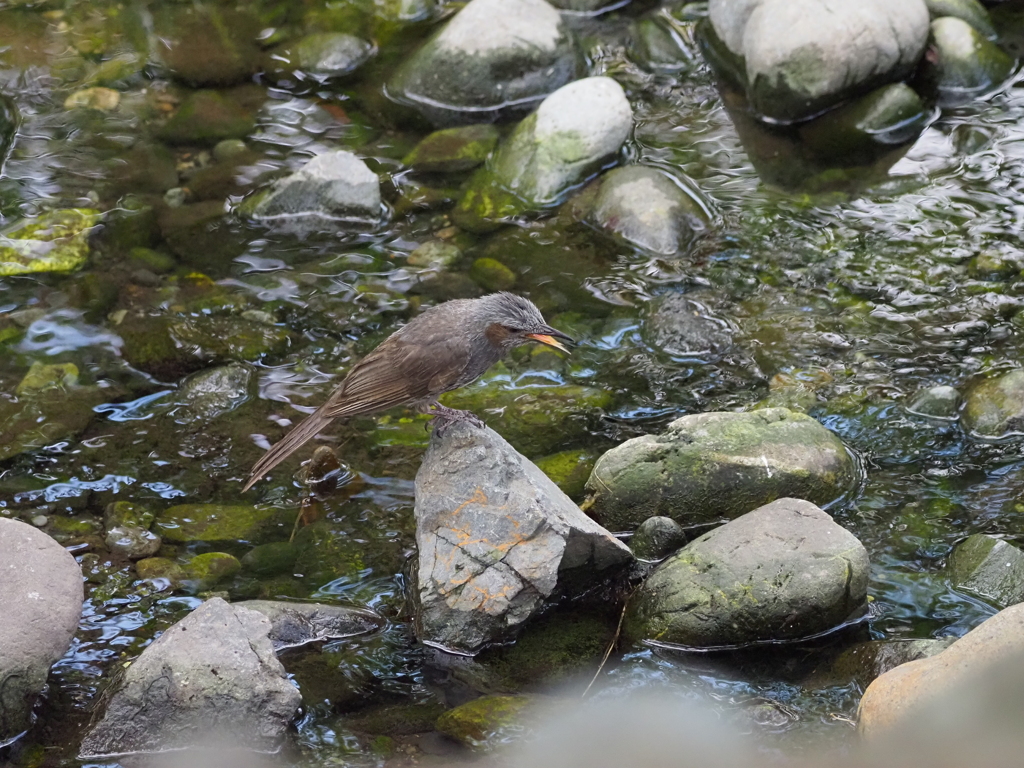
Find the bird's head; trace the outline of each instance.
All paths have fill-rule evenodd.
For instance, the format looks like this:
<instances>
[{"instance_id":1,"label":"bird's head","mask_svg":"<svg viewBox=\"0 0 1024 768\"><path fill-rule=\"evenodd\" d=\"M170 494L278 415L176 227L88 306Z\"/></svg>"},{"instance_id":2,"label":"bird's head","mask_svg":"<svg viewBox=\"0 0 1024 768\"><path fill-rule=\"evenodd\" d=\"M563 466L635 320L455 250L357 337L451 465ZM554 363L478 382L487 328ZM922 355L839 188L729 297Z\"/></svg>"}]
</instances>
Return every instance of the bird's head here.
<instances>
[{"instance_id":1,"label":"bird's head","mask_svg":"<svg viewBox=\"0 0 1024 768\"><path fill-rule=\"evenodd\" d=\"M561 342L575 343L570 336L546 324L541 313L535 305L527 299L507 292L500 292L483 297L477 300L480 304L482 318L485 325L484 334L490 342L504 351L529 342L538 342L566 352L570 352Z\"/></svg>"}]
</instances>

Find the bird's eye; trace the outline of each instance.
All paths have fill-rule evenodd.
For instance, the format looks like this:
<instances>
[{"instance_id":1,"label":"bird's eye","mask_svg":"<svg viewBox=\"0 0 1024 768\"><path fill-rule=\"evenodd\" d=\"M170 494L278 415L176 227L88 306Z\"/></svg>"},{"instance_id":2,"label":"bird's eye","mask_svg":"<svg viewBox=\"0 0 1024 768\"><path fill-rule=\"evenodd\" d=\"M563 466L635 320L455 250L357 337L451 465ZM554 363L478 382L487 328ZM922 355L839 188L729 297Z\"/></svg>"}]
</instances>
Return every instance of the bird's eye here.
<instances>
[{"instance_id":1,"label":"bird's eye","mask_svg":"<svg viewBox=\"0 0 1024 768\"><path fill-rule=\"evenodd\" d=\"M517 326L508 325L504 325L505 330L512 334L520 334L525 332L525 329Z\"/></svg>"}]
</instances>

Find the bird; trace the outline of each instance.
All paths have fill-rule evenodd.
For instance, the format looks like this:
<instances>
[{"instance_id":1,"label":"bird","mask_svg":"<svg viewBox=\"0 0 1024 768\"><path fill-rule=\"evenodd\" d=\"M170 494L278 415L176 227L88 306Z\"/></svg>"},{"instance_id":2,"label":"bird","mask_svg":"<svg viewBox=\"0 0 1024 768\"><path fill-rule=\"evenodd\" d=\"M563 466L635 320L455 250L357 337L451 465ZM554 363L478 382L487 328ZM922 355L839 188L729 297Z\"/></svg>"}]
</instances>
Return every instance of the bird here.
<instances>
[{"instance_id":1,"label":"bird","mask_svg":"<svg viewBox=\"0 0 1024 768\"><path fill-rule=\"evenodd\" d=\"M569 349L561 342L575 343L571 337L547 324L538 308L529 299L507 292L496 292L479 298L450 300L427 309L391 335L352 368L341 383L317 410L291 430L252 467L242 491L247 491L261 478L310 440L334 419L378 412L411 403L421 412L433 414L435 432L441 434L453 423L463 421L482 428L483 422L472 413L443 406L437 401L440 395L472 383L514 348L527 343L537 342L568 353Z\"/></svg>"}]
</instances>

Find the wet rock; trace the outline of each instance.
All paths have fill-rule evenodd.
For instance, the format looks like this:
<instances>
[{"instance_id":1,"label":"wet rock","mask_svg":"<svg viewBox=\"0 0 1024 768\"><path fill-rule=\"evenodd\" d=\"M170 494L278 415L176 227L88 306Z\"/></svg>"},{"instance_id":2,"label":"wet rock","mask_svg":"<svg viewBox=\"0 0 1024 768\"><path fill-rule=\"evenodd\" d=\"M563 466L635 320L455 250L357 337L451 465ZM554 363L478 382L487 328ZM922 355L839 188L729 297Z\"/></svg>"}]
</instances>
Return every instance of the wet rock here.
<instances>
[{"instance_id":1,"label":"wet rock","mask_svg":"<svg viewBox=\"0 0 1024 768\"><path fill-rule=\"evenodd\" d=\"M89 256L88 236L91 230L100 221L100 212L88 209L66 209L46 213L34 218L19 221L0 231L0 277L45 272L69 272L84 266Z\"/></svg>"},{"instance_id":2,"label":"wet rock","mask_svg":"<svg viewBox=\"0 0 1024 768\"><path fill-rule=\"evenodd\" d=\"M686 250L698 235L708 228L708 216L706 210L673 179L660 170L649 166L636 165L613 169L601 179L590 219L600 229L627 243L661 255L670 256Z\"/></svg>"},{"instance_id":3,"label":"wet rock","mask_svg":"<svg viewBox=\"0 0 1024 768\"><path fill-rule=\"evenodd\" d=\"M300 529L295 538L295 545L298 553L293 572L301 575L307 583L319 586L342 578L354 582L360 579L368 566L368 558L375 557L381 558L375 564L393 574L401 569L401 561L397 558L390 562L386 554L369 549L365 544L356 540L346 526L327 519L321 519Z\"/></svg>"},{"instance_id":4,"label":"wet rock","mask_svg":"<svg viewBox=\"0 0 1024 768\"><path fill-rule=\"evenodd\" d=\"M224 201L212 200L173 207L165 207L158 213L158 226L166 244L174 254L186 264L206 272L212 271L216 268L226 269L232 260L244 250L244 240L232 227L226 216Z\"/></svg>"},{"instance_id":5,"label":"wet rock","mask_svg":"<svg viewBox=\"0 0 1024 768\"><path fill-rule=\"evenodd\" d=\"M253 368L243 363L234 363L199 372L188 377L181 383L176 398L178 406L174 413L179 423L192 421L207 422L221 415L236 409L250 398L253 381Z\"/></svg>"},{"instance_id":6,"label":"wet rock","mask_svg":"<svg viewBox=\"0 0 1024 768\"><path fill-rule=\"evenodd\" d=\"M65 654L78 627L84 596L81 570L72 556L49 536L22 522L0 517L0 616L0 699L0 745L16 737L30 726L35 698L44 687L51 665Z\"/></svg>"},{"instance_id":7,"label":"wet rock","mask_svg":"<svg viewBox=\"0 0 1024 768\"><path fill-rule=\"evenodd\" d=\"M912 413L934 418L947 419L956 419L961 400L959 392L955 388L950 386L940 385L921 391L908 406L908 410Z\"/></svg>"},{"instance_id":8,"label":"wet rock","mask_svg":"<svg viewBox=\"0 0 1024 768\"><path fill-rule=\"evenodd\" d=\"M403 163L418 171L446 173L466 171L480 165L488 158L498 142L499 136L498 130L494 126L487 124L479 124L436 131L425 138L404 158Z\"/></svg>"},{"instance_id":9,"label":"wet rock","mask_svg":"<svg viewBox=\"0 0 1024 768\"><path fill-rule=\"evenodd\" d=\"M727 322L715 316L705 304L692 297L673 292L655 301L644 327L644 334L651 344L673 356L682 357L696 357L709 362L718 359L732 347L732 330Z\"/></svg>"},{"instance_id":10,"label":"wet rock","mask_svg":"<svg viewBox=\"0 0 1024 768\"><path fill-rule=\"evenodd\" d=\"M993 439L1024 433L1024 370L1015 370L1008 373L985 380L971 388L966 396L962 416L962 422L965 429L979 437Z\"/></svg>"},{"instance_id":11,"label":"wet rock","mask_svg":"<svg viewBox=\"0 0 1024 768\"><path fill-rule=\"evenodd\" d=\"M212 146L225 139L242 139L249 135L255 126L253 116L236 103L216 91L198 91L189 95L167 123L156 132L159 139L171 144L194 144Z\"/></svg>"},{"instance_id":12,"label":"wet rock","mask_svg":"<svg viewBox=\"0 0 1024 768\"><path fill-rule=\"evenodd\" d=\"M858 711L858 730L864 737L875 738L900 726L915 710L936 702L944 694L958 685L981 679L986 672L1012 660L1018 660L1024 651L1024 604L1019 604L998 612L938 654L901 665L875 679L863 694Z\"/></svg>"},{"instance_id":13,"label":"wet rock","mask_svg":"<svg viewBox=\"0 0 1024 768\"><path fill-rule=\"evenodd\" d=\"M152 557L158 552L162 544L160 537L141 527L135 526L116 526L108 529L105 542L109 551L132 560L137 560Z\"/></svg>"},{"instance_id":14,"label":"wet rock","mask_svg":"<svg viewBox=\"0 0 1024 768\"><path fill-rule=\"evenodd\" d=\"M534 460L535 464L567 495L575 500L582 498L585 488L585 483L592 470L598 455L595 451L587 449L571 449L539 458Z\"/></svg>"},{"instance_id":15,"label":"wet rock","mask_svg":"<svg viewBox=\"0 0 1024 768\"><path fill-rule=\"evenodd\" d=\"M83 760L112 755L164 752L209 744L223 748L225 738L233 741L229 746L260 752L275 752L302 700L297 689L290 683L269 639L272 623L262 614L213 598L156 638L128 668L123 683L110 699L102 719L84 738L80 753Z\"/></svg>"},{"instance_id":16,"label":"wet rock","mask_svg":"<svg viewBox=\"0 0 1024 768\"><path fill-rule=\"evenodd\" d=\"M485 231L522 212L554 204L569 189L587 178L617 153L632 130L632 110L620 85L608 77L590 77L570 83L544 99L537 111L522 121L496 152L490 164L475 173L453 213L454 220L459 226L475 231Z\"/></svg>"},{"instance_id":17,"label":"wet rock","mask_svg":"<svg viewBox=\"0 0 1024 768\"><path fill-rule=\"evenodd\" d=\"M416 248L410 255L407 262L411 266L441 269L450 267L461 258L462 252L456 245L439 241L429 241Z\"/></svg>"},{"instance_id":18,"label":"wet rock","mask_svg":"<svg viewBox=\"0 0 1024 768\"><path fill-rule=\"evenodd\" d=\"M219 163L223 163L231 161L239 157L248 155L251 152L245 142L239 139L224 139L216 144L212 149L211 153L215 161Z\"/></svg>"},{"instance_id":19,"label":"wet rock","mask_svg":"<svg viewBox=\"0 0 1024 768\"><path fill-rule=\"evenodd\" d=\"M172 272L177 268L177 263L173 256L145 247L134 247L129 253L129 263L139 269L144 269L156 275Z\"/></svg>"},{"instance_id":20,"label":"wet rock","mask_svg":"<svg viewBox=\"0 0 1024 768\"><path fill-rule=\"evenodd\" d=\"M573 41L558 12L543 0L472 0L436 34L402 64L388 85L388 92L393 98L411 105L438 126L469 122L489 122L523 108L576 78L579 64Z\"/></svg>"},{"instance_id":21,"label":"wet rock","mask_svg":"<svg viewBox=\"0 0 1024 768\"><path fill-rule=\"evenodd\" d=\"M686 526L734 518L777 498L791 496L822 504L832 502L850 489L857 478L854 462L841 440L812 418L779 407L744 413L719 412L685 416L671 423L664 435L636 437L605 453L598 461L588 482L589 514L611 530L630 530L654 514L668 516Z\"/></svg>"},{"instance_id":22,"label":"wet rock","mask_svg":"<svg viewBox=\"0 0 1024 768\"><path fill-rule=\"evenodd\" d=\"M182 583L186 577L184 569L172 559L163 557L153 557L142 559L136 562L136 572L139 579L152 581L161 580L168 582L171 586L176 587Z\"/></svg>"},{"instance_id":23,"label":"wet rock","mask_svg":"<svg viewBox=\"0 0 1024 768\"><path fill-rule=\"evenodd\" d=\"M524 713L536 701L533 697L518 695L490 695L476 699L446 712L439 717L436 724L437 730L476 751L487 752L492 751L514 738L522 737L524 729Z\"/></svg>"},{"instance_id":24,"label":"wet rock","mask_svg":"<svg viewBox=\"0 0 1024 768\"><path fill-rule=\"evenodd\" d=\"M196 592L202 592L214 589L218 585L236 575L241 571L241 563L232 555L221 552L207 552L194 557L183 567L184 577L184 584Z\"/></svg>"},{"instance_id":25,"label":"wet rock","mask_svg":"<svg viewBox=\"0 0 1024 768\"><path fill-rule=\"evenodd\" d=\"M150 193L161 194L178 185L178 176L173 155L168 149L158 143L138 142L127 152L107 164L107 182L103 190L105 194L111 197L118 197L127 193L143 194ZM124 235L116 240L126 250L137 243L127 241ZM111 222L105 222L103 235L107 237L107 228ZM148 245L151 239L145 238L147 242L141 244ZM152 216L152 208L148 212Z\"/></svg>"},{"instance_id":26,"label":"wet rock","mask_svg":"<svg viewBox=\"0 0 1024 768\"><path fill-rule=\"evenodd\" d=\"M372 707L367 710L363 710L346 717L346 726L357 732L390 737L434 732L437 719L445 712L444 706L434 701L391 704Z\"/></svg>"},{"instance_id":27,"label":"wet rock","mask_svg":"<svg viewBox=\"0 0 1024 768\"><path fill-rule=\"evenodd\" d=\"M949 558L947 572L951 585L955 588L977 595L1001 608L1024 602L1024 552L1010 543L985 534L974 534L956 546Z\"/></svg>"},{"instance_id":28,"label":"wet rock","mask_svg":"<svg viewBox=\"0 0 1024 768\"><path fill-rule=\"evenodd\" d=\"M277 181L267 189L257 193L242 203L237 212L258 219L284 217L323 217L345 221L370 224L377 223L381 217L380 180L359 157L344 149L320 154L312 159L297 172Z\"/></svg>"},{"instance_id":29,"label":"wet rock","mask_svg":"<svg viewBox=\"0 0 1024 768\"><path fill-rule=\"evenodd\" d=\"M657 72L677 73L695 67L698 61L696 51L692 50L676 27L675 19L667 13L656 13L636 21L632 31L632 39L638 60L646 69Z\"/></svg>"},{"instance_id":30,"label":"wet rock","mask_svg":"<svg viewBox=\"0 0 1024 768\"><path fill-rule=\"evenodd\" d=\"M863 607L866 597L869 566L867 551L857 538L834 522L829 515L808 501L785 498L767 504L699 537L656 568L630 600L623 628L626 637L693 647L711 647L805 638L832 629Z\"/></svg>"},{"instance_id":31,"label":"wet rock","mask_svg":"<svg viewBox=\"0 0 1024 768\"><path fill-rule=\"evenodd\" d=\"M383 628L385 620L374 612L341 606L313 603L291 602L264 600L248 600L235 605L260 612L270 620L272 627L269 637L276 651L322 641L345 638L365 634Z\"/></svg>"},{"instance_id":32,"label":"wet rock","mask_svg":"<svg viewBox=\"0 0 1024 768\"><path fill-rule=\"evenodd\" d=\"M125 87L138 78L144 63L141 57L134 52L117 55L98 64L83 80L83 85L90 87L101 87L110 88Z\"/></svg>"},{"instance_id":33,"label":"wet rock","mask_svg":"<svg viewBox=\"0 0 1024 768\"><path fill-rule=\"evenodd\" d=\"M93 87L77 91L68 96L64 103L64 109L69 110L79 108L87 108L102 111L111 111L116 110L120 102L120 95L118 91L103 87Z\"/></svg>"},{"instance_id":34,"label":"wet rock","mask_svg":"<svg viewBox=\"0 0 1024 768\"><path fill-rule=\"evenodd\" d=\"M601 573L630 561L630 550L588 518L541 472L490 429L457 423L440 437L434 436L416 478L417 543L419 552L417 633L425 643L472 654L488 644L510 639L565 586L563 581L585 572L591 586Z\"/></svg>"},{"instance_id":35,"label":"wet rock","mask_svg":"<svg viewBox=\"0 0 1024 768\"><path fill-rule=\"evenodd\" d=\"M680 548L686 543L687 536L685 530L675 521L667 517L656 516L645 519L636 530L630 540L630 547L637 558L649 561L660 561Z\"/></svg>"},{"instance_id":36,"label":"wet rock","mask_svg":"<svg viewBox=\"0 0 1024 768\"><path fill-rule=\"evenodd\" d=\"M903 79L916 67L927 43L929 16L924 0L906 0L897 4L882 0L848 3L835 0L804 0L795 4L789 0L712 0L709 6L712 31L730 55L738 59L737 68L755 112L774 121L790 122L808 118L874 86Z\"/></svg>"},{"instance_id":37,"label":"wet rock","mask_svg":"<svg viewBox=\"0 0 1024 768\"><path fill-rule=\"evenodd\" d=\"M1013 71L1013 59L969 23L959 18L947 16L935 19L931 25L931 43L929 55L926 59L929 66L925 74L926 79L936 85L942 105L952 105L966 101L993 89L1007 79Z\"/></svg>"},{"instance_id":38,"label":"wet rock","mask_svg":"<svg viewBox=\"0 0 1024 768\"><path fill-rule=\"evenodd\" d=\"M374 47L369 42L350 34L334 32L308 34L297 42L283 57L288 68L318 78L325 79L345 76L353 72L373 55Z\"/></svg>"},{"instance_id":39,"label":"wet rock","mask_svg":"<svg viewBox=\"0 0 1024 768\"><path fill-rule=\"evenodd\" d=\"M858 643L844 651L825 669L816 670L811 679L803 684L808 688L823 688L835 685L846 685L853 681L864 688L875 678L902 664L936 655L947 648L956 640L955 636L938 639L875 640Z\"/></svg>"},{"instance_id":40,"label":"wet rock","mask_svg":"<svg viewBox=\"0 0 1024 768\"><path fill-rule=\"evenodd\" d=\"M71 363L59 364L45 364L37 361L31 365L30 369L15 388L15 395L22 396L57 388L63 389L77 385L79 373L77 366Z\"/></svg>"},{"instance_id":41,"label":"wet rock","mask_svg":"<svg viewBox=\"0 0 1024 768\"><path fill-rule=\"evenodd\" d=\"M248 81L260 68L264 56L256 41L262 25L257 15L224 7L170 4L157 7L154 11L153 23L159 43L155 52L166 66L174 78L192 87L222 87Z\"/></svg>"},{"instance_id":42,"label":"wet rock","mask_svg":"<svg viewBox=\"0 0 1024 768\"><path fill-rule=\"evenodd\" d=\"M470 268L469 276L488 292L507 291L514 287L516 280L516 276L514 272L498 260L486 257L475 259Z\"/></svg>"},{"instance_id":43,"label":"wet rock","mask_svg":"<svg viewBox=\"0 0 1024 768\"><path fill-rule=\"evenodd\" d=\"M298 550L292 542L273 542L255 547L243 556L241 561L244 568L249 572L264 576L272 576L293 572L295 563L298 557Z\"/></svg>"},{"instance_id":44,"label":"wet rock","mask_svg":"<svg viewBox=\"0 0 1024 768\"><path fill-rule=\"evenodd\" d=\"M107 529L123 526L129 526L141 528L148 530L155 518L155 512L147 506L125 501L117 501L107 505L104 514L104 524Z\"/></svg>"},{"instance_id":45,"label":"wet rock","mask_svg":"<svg viewBox=\"0 0 1024 768\"><path fill-rule=\"evenodd\" d=\"M172 506L158 514L154 526L156 532L166 541L172 543L204 542L212 544L245 541L251 542L264 537L274 530L282 527L276 510L243 505L195 504L185 504Z\"/></svg>"},{"instance_id":46,"label":"wet rock","mask_svg":"<svg viewBox=\"0 0 1024 768\"><path fill-rule=\"evenodd\" d=\"M925 0L930 16L934 19L942 17L953 17L958 18L968 23L988 39L994 39L997 35L988 12L981 3L976 0Z\"/></svg>"},{"instance_id":47,"label":"wet rock","mask_svg":"<svg viewBox=\"0 0 1024 768\"><path fill-rule=\"evenodd\" d=\"M1002 250L990 249L981 252L971 260L969 267L969 271L972 276L986 280L998 280L1010 278L1019 274L1024 266L1024 255L1016 251L1007 252Z\"/></svg>"}]
</instances>

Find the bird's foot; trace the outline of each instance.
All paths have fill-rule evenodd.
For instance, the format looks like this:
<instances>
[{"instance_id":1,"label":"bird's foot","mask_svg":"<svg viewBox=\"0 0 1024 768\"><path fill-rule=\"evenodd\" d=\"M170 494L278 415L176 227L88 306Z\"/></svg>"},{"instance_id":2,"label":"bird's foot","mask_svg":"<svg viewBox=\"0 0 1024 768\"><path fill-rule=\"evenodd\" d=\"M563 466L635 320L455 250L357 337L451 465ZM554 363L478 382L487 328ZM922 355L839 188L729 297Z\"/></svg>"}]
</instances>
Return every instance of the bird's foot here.
<instances>
[{"instance_id":1,"label":"bird's foot","mask_svg":"<svg viewBox=\"0 0 1024 768\"><path fill-rule=\"evenodd\" d=\"M431 407L434 423L434 431L439 437L444 435L445 431L453 424L460 422L468 423L478 428L482 428L484 425L483 421L473 413L468 411L449 408L440 404L435 404Z\"/></svg>"}]
</instances>

